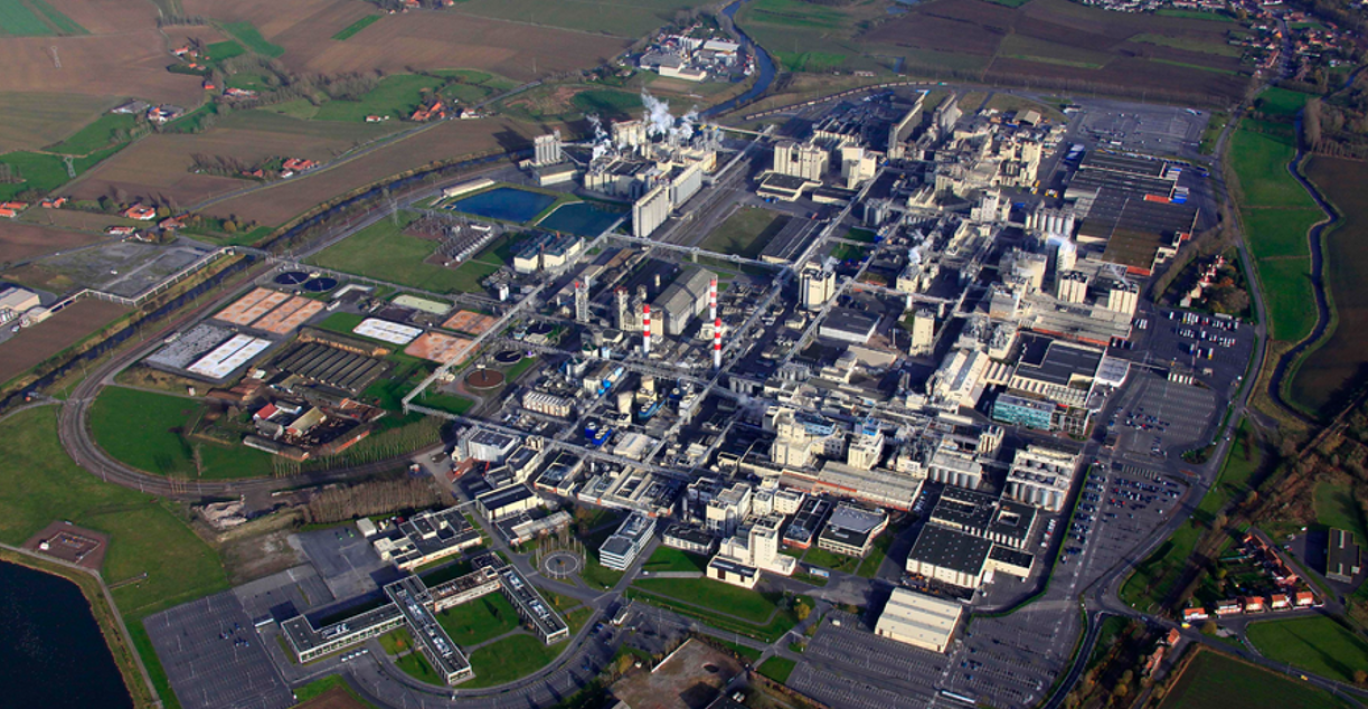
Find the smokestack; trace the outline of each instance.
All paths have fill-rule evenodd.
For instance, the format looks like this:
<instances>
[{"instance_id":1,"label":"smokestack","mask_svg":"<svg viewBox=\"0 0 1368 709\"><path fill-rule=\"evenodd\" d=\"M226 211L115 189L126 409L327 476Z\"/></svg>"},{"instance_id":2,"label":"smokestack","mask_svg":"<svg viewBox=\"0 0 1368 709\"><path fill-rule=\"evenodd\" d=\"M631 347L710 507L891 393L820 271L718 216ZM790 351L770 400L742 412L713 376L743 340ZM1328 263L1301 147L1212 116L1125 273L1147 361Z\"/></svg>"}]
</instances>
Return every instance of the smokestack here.
<instances>
[{"instance_id":1,"label":"smokestack","mask_svg":"<svg viewBox=\"0 0 1368 709\"><path fill-rule=\"evenodd\" d=\"M717 279L713 277L710 281L709 292L709 318L715 321L718 317L717 310Z\"/></svg>"},{"instance_id":2,"label":"smokestack","mask_svg":"<svg viewBox=\"0 0 1368 709\"><path fill-rule=\"evenodd\" d=\"M648 356L650 352L651 340L651 325L650 308L649 304L643 304L643 354Z\"/></svg>"},{"instance_id":3,"label":"smokestack","mask_svg":"<svg viewBox=\"0 0 1368 709\"><path fill-rule=\"evenodd\" d=\"M719 370L722 365L722 322L719 318L715 318L714 331L714 346L713 351L714 367Z\"/></svg>"}]
</instances>

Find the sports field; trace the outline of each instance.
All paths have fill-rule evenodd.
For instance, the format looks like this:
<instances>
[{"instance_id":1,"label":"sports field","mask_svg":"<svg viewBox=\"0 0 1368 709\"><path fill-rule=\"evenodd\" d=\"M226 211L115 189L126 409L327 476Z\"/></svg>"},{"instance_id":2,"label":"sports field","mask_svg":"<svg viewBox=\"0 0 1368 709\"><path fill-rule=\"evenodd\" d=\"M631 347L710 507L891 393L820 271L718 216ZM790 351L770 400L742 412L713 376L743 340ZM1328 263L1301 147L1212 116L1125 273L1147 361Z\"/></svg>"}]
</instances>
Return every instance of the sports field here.
<instances>
[{"instance_id":1,"label":"sports field","mask_svg":"<svg viewBox=\"0 0 1368 709\"><path fill-rule=\"evenodd\" d=\"M438 293L463 292L482 292L481 280L499 269L500 265L494 250L487 249L456 269L424 262L435 250L436 244L432 241L402 234L402 229L418 217L413 212L402 212L398 223L388 220L374 224L318 254L312 261L318 265L402 285Z\"/></svg>"},{"instance_id":2,"label":"sports field","mask_svg":"<svg viewBox=\"0 0 1368 709\"><path fill-rule=\"evenodd\" d=\"M1162 705L1162 709L1222 709L1226 707L1239 707L1243 709L1286 709L1290 707L1301 709L1336 709L1347 706L1325 691L1212 651L1203 649L1193 660L1170 690Z\"/></svg>"},{"instance_id":3,"label":"sports field","mask_svg":"<svg viewBox=\"0 0 1368 709\"><path fill-rule=\"evenodd\" d=\"M1303 618L1263 621L1250 624L1247 631L1249 639L1264 656L1341 682L1352 683L1355 671L1368 671L1368 643L1329 617L1315 616Z\"/></svg>"},{"instance_id":4,"label":"sports field","mask_svg":"<svg viewBox=\"0 0 1368 709\"><path fill-rule=\"evenodd\" d=\"M206 410L202 400L112 386L102 389L90 412L90 429L97 443L113 457L131 466L154 474L183 476L188 479L221 479L269 476L272 472L272 455L237 444L230 445L206 440L188 435L201 420ZM131 411L140 412L136 417L127 414Z\"/></svg>"}]
</instances>

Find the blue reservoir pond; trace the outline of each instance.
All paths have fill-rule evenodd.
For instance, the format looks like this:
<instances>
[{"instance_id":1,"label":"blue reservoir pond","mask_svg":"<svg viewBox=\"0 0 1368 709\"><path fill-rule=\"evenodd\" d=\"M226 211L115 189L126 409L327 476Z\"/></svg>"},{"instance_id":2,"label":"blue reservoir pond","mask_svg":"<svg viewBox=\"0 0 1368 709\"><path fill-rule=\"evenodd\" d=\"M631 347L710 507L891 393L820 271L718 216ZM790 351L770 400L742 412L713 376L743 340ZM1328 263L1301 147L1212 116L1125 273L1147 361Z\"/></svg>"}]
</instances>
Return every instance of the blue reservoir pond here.
<instances>
[{"instance_id":1,"label":"blue reservoir pond","mask_svg":"<svg viewBox=\"0 0 1368 709\"><path fill-rule=\"evenodd\" d=\"M0 706L52 709L131 709L133 704L88 603L79 588L68 580L10 563L0 562L0 637L5 638L0 644Z\"/></svg>"},{"instance_id":2,"label":"blue reservoir pond","mask_svg":"<svg viewBox=\"0 0 1368 709\"><path fill-rule=\"evenodd\" d=\"M446 208L476 216L508 222L525 224L550 205L557 199L553 196L510 187L501 187L456 201Z\"/></svg>"},{"instance_id":3,"label":"blue reservoir pond","mask_svg":"<svg viewBox=\"0 0 1368 709\"><path fill-rule=\"evenodd\" d=\"M550 214L539 222L537 226L546 230L573 234L588 238L596 237L609 227L623 215L623 211L606 206L587 202L579 202L560 206Z\"/></svg>"}]
</instances>

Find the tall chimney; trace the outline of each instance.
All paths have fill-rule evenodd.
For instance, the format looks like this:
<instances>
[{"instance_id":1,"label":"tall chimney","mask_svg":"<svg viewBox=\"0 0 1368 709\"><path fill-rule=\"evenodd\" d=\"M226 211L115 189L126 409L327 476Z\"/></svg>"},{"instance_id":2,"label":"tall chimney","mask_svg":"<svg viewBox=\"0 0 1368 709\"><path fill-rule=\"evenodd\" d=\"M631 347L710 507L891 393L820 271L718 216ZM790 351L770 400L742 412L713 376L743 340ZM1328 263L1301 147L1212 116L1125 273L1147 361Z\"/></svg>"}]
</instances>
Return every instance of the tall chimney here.
<instances>
[{"instance_id":1,"label":"tall chimney","mask_svg":"<svg viewBox=\"0 0 1368 709\"><path fill-rule=\"evenodd\" d=\"M717 317L714 326L714 346L713 351L714 367L719 370L722 366L722 321Z\"/></svg>"},{"instance_id":2,"label":"tall chimney","mask_svg":"<svg viewBox=\"0 0 1368 709\"><path fill-rule=\"evenodd\" d=\"M643 304L643 354L649 355L651 343L651 325L650 308L649 304Z\"/></svg>"},{"instance_id":3,"label":"tall chimney","mask_svg":"<svg viewBox=\"0 0 1368 709\"><path fill-rule=\"evenodd\" d=\"M715 277L711 279L709 289L709 319L714 320L718 319L717 306L717 280Z\"/></svg>"}]
</instances>

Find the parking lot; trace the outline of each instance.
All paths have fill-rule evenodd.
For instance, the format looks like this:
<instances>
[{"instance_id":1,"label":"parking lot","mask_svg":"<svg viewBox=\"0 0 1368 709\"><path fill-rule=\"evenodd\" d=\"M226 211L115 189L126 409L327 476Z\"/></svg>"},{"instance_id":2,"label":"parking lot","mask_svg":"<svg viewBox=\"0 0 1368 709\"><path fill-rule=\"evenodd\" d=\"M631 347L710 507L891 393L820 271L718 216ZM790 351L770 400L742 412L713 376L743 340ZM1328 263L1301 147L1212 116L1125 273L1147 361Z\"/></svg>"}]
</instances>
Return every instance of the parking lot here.
<instances>
[{"instance_id":1,"label":"parking lot","mask_svg":"<svg viewBox=\"0 0 1368 709\"><path fill-rule=\"evenodd\" d=\"M335 599L328 587L312 566L303 565L236 587L232 590L250 618L256 619L271 614L276 621L281 621L310 609L331 604Z\"/></svg>"},{"instance_id":2,"label":"parking lot","mask_svg":"<svg viewBox=\"0 0 1368 709\"><path fill-rule=\"evenodd\" d=\"M1208 112L1191 112L1183 108L1146 104L1136 104L1102 100L1086 101L1078 132L1081 136L1113 149L1190 156L1195 156L1197 146L1209 118Z\"/></svg>"},{"instance_id":3,"label":"parking lot","mask_svg":"<svg viewBox=\"0 0 1368 709\"><path fill-rule=\"evenodd\" d=\"M949 670L949 660L946 656L880 637L861 627L858 619L848 614L833 611L823 622L804 653L804 659L790 676L790 684L796 690L832 706L878 709L885 707L925 707L935 698L939 685Z\"/></svg>"},{"instance_id":4,"label":"parking lot","mask_svg":"<svg viewBox=\"0 0 1368 709\"><path fill-rule=\"evenodd\" d=\"M1210 432L1220 403L1215 390L1173 381L1150 372L1139 371L1132 374L1135 379L1112 416L1105 423L1116 436L1116 452L1118 457L1135 465L1162 470L1171 470L1182 463L1181 457L1184 452L1209 442Z\"/></svg>"},{"instance_id":5,"label":"parking lot","mask_svg":"<svg viewBox=\"0 0 1368 709\"><path fill-rule=\"evenodd\" d=\"M233 592L227 591L145 618L144 624L177 698L185 709L284 709L294 703L293 694L276 672L262 642L249 617Z\"/></svg>"},{"instance_id":6,"label":"parking lot","mask_svg":"<svg viewBox=\"0 0 1368 709\"><path fill-rule=\"evenodd\" d=\"M1073 523L1067 533L1061 566L1105 570L1121 560L1132 556L1137 547L1180 508L1187 494L1188 486L1167 475L1145 474L1143 470L1114 462L1096 466L1087 474Z\"/></svg>"}]
</instances>

